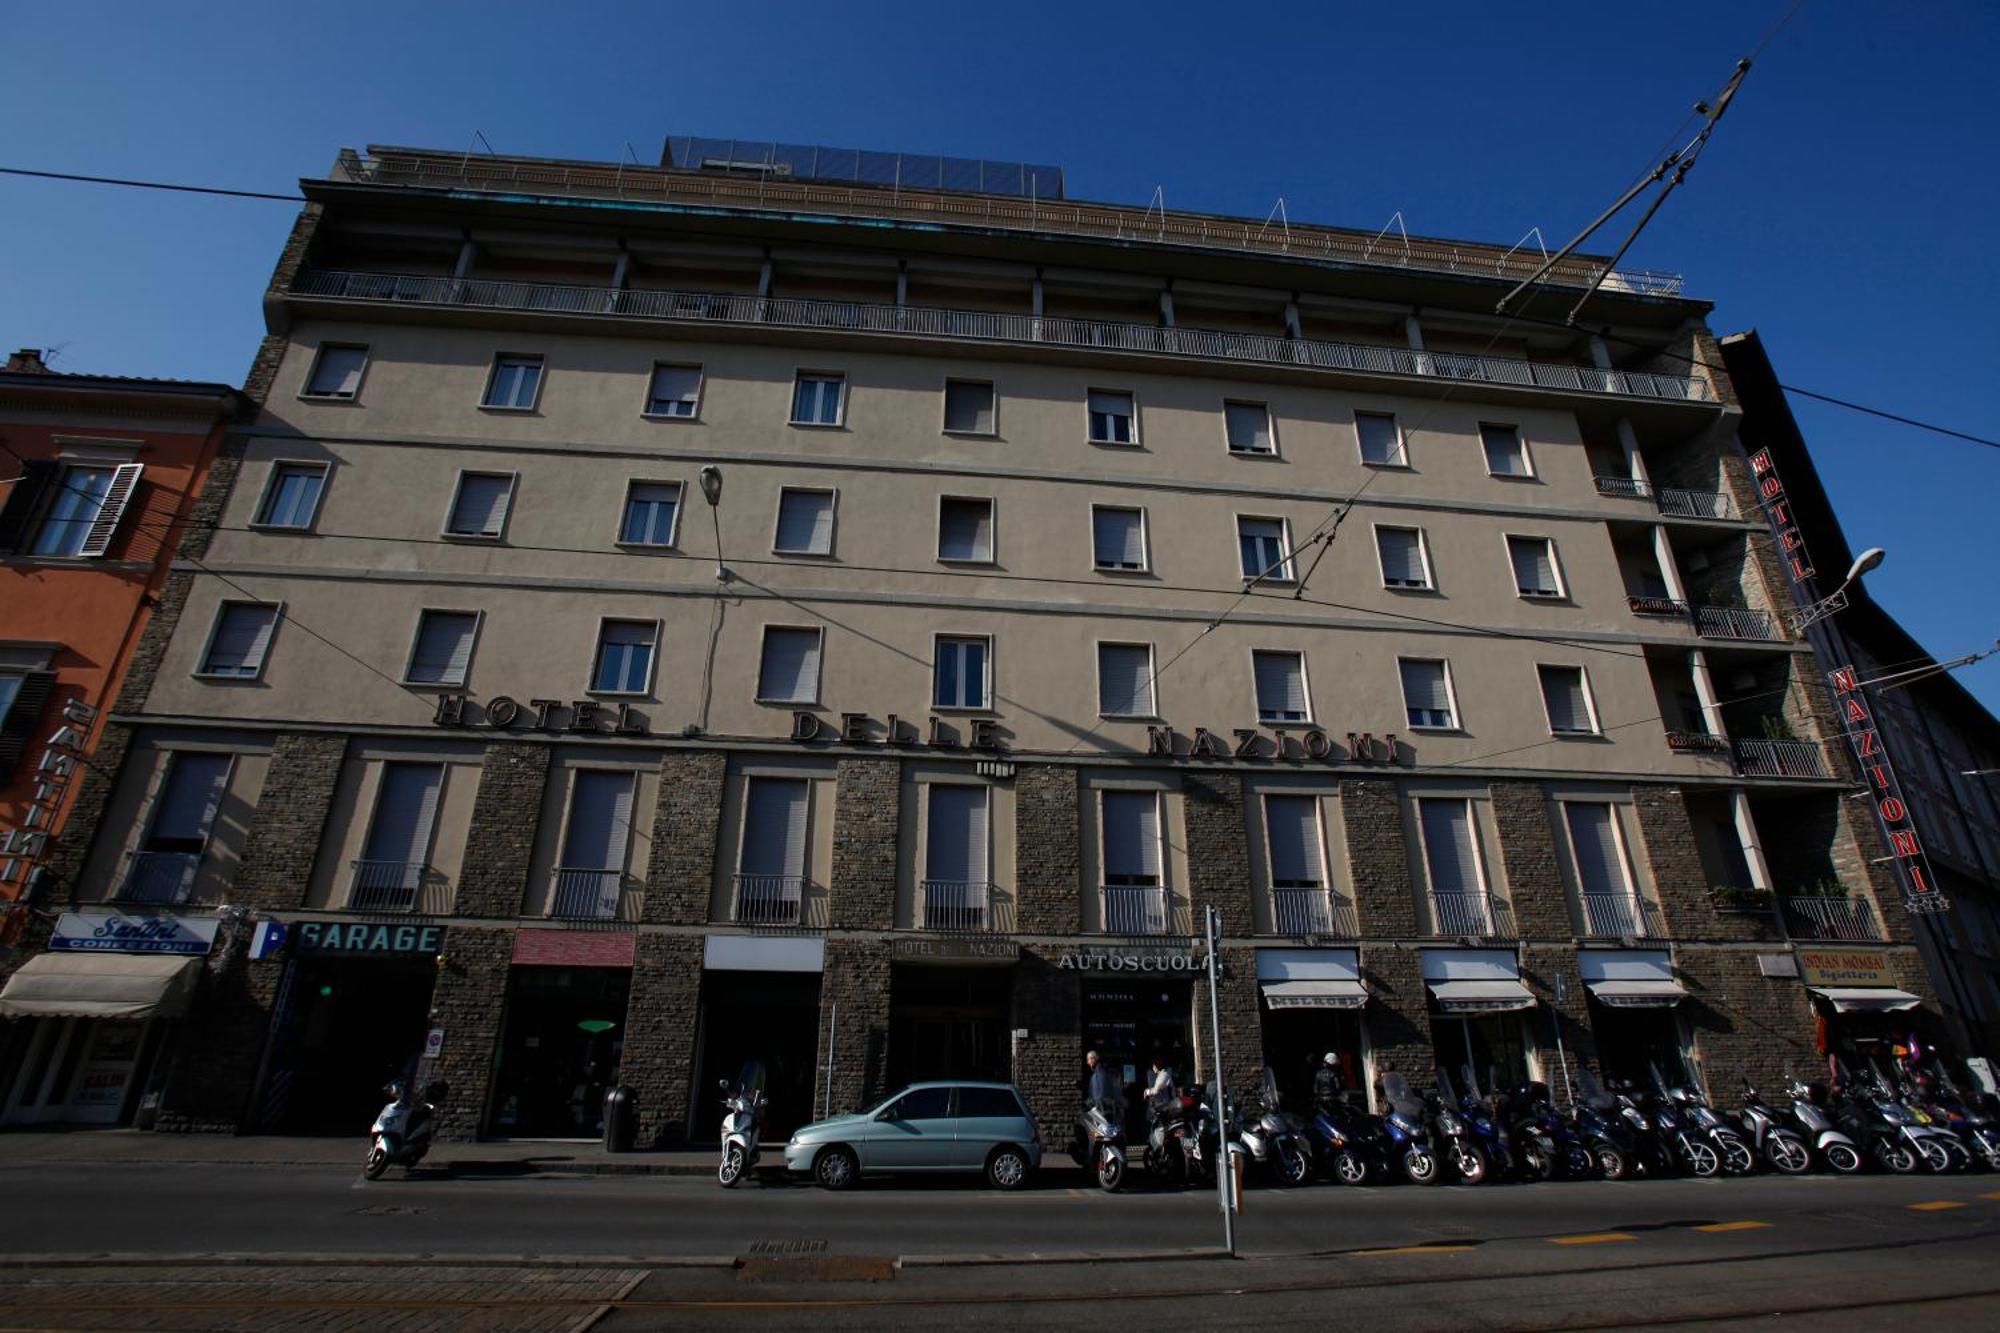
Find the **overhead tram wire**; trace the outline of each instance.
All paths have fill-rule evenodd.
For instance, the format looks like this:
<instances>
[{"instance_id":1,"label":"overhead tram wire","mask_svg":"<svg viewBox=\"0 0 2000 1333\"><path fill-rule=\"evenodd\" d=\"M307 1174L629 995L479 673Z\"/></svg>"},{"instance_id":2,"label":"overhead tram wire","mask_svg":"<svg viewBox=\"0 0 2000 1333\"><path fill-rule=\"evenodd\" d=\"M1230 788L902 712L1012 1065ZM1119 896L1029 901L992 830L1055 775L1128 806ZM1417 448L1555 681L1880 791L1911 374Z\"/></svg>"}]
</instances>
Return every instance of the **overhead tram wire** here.
<instances>
[{"instance_id":1,"label":"overhead tram wire","mask_svg":"<svg viewBox=\"0 0 2000 1333\"><path fill-rule=\"evenodd\" d=\"M151 190L292 203L305 203L304 196L297 194L283 194L90 175L0 166L0 175L44 179L76 183L85 183Z\"/></svg>"}]
</instances>

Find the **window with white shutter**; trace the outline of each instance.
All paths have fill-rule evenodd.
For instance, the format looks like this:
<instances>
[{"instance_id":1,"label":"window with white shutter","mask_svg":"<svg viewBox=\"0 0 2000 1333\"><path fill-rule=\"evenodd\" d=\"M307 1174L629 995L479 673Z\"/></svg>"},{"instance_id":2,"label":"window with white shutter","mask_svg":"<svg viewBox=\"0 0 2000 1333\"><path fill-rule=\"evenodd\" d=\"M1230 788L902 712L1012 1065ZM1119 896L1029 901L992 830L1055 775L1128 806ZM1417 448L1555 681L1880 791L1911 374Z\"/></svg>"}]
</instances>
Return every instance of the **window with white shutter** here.
<instances>
[{"instance_id":1,"label":"window with white shutter","mask_svg":"<svg viewBox=\"0 0 2000 1333\"><path fill-rule=\"evenodd\" d=\"M988 675L990 660L990 640L984 637L963 637L941 636L935 640L934 705L941 708L982 709L988 707Z\"/></svg>"},{"instance_id":2,"label":"window with white shutter","mask_svg":"<svg viewBox=\"0 0 2000 1333\"><path fill-rule=\"evenodd\" d=\"M1596 734L1596 728L1590 706L1583 667L1541 666L1538 670L1550 730L1558 734Z\"/></svg>"},{"instance_id":3,"label":"window with white shutter","mask_svg":"<svg viewBox=\"0 0 2000 1333\"><path fill-rule=\"evenodd\" d=\"M835 497L833 491L785 488L781 490L775 550L783 554L826 556L832 552Z\"/></svg>"},{"instance_id":4,"label":"window with white shutter","mask_svg":"<svg viewBox=\"0 0 2000 1333\"><path fill-rule=\"evenodd\" d=\"M39 556L68 557L100 557L107 553L110 541L136 487L143 466L137 463L111 466L64 465L54 476L51 498L37 528L29 553Z\"/></svg>"},{"instance_id":5,"label":"window with white shutter","mask_svg":"<svg viewBox=\"0 0 2000 1333\"><path fill-rule=\"evenodd\" d=\"M1089 422L1089 442L1099 444L1136 444L1134 397L1130 392L1099 390L1090 390L1086 396Z\"/></svg>"},{"instance_id":6,"label":"window with white shutter","mask_svg":"<svg viewBox=\"0 0 2000 1333\"><path fill-rule=\"evenodd\" d=\"M1293 575L1286 524L1280 519L1238 516L1240 563L1243 577L1247 579L1263 578L1264 582L1291 582Z\"/></svg>"},{"instance_id":7,"label":"window with white shutter","mask_svg":"<svg viewBox=\"0 0 2000 1333\"><path fill-rule=\"evenodd\" d=\"M255 678L260 675L280 612L279 605L267 603L225 602L221 607L197 676L228 678Z\"/></svg>"},{"instance_id":8,"label":"window with white shutter","mask_svg":"<svg viewBox=\"0 0 2000 1333\"><path fill-rule=\"evenodd\" d=\"M1118 644L1100 644L1099 649L1099 712L1106 716L1150 717L1156 714L1153 690L1152 651L1150 645Z\"/></svg>"},{"instance_id":9,"label":"window with white shutter","mask_svg":"<svg viewBox=\"0 0 2000 1333\"><path fill-rule=\"evenodd\" d=\"M1253 668L1259 720L1268 723L1292 723L1308 721L1310 716L1303 653L1256 650L1253 654Z\"/></svg>"},{"instance_id":10,"label":"window with white shutter","mask_svg":"<svg viewBox=\"0 0 2000 1333\"><path fill-rule=\"evenodd\" d=\"M1231 452L1254 454L1269 454L1275 452L1270 412L1267 404L1258 402L1226 401L1224 407L1228 446Z\"/></svg>"},{"instance_id":11,"label":"window with white shutter","mask_svg":"<svg viewBox=\"0 0 2000 1333\"><path fill-rule=\"evenodd\" d=\"M1587 894L1631 896L1632 885L1625 856L1616 827L1616 815L1611 804L1600 802L1567 802L1563 808L1568 828L1580 887Z\"/></svg>"},{"instance_id":12,"label":"window with white shutter","mask_svg":"<svg viewBox=\"0 0 2000 1333\"><path fill-rule=\"evenodd\" d=\"M367 358L367 347L343 345L325 345L320 349L304 391L304 397L350 400L356 397Z\"/></svg>"},{"instance_id":13,"label":"window with white shutter","mask_svg":"<svg viewBox=\"0 0 2000 1333\"><path fill-rule=\"evenodd\" d=\"M503 533L508 515L515 479L512 473L461 472L446 526L447 535L462 537L499 538Z\"/></svg>"},{"instance_id":14,"label":"window with white shutter","mask_svg":"<svg viewBox=\"0 0 2000 1333\"><path fill-rule=\"evenodd\" d=\"M622 545L667 547L674 544L682 491L680 483L634 481L629 484L618 540Z\"/></svg>"},{"instance_id":15,"label":"window with white shutter","mask_svg":"<svg viewBox=\"0 0 2000 1333\"><path fill-rule=\"evenodd\" d=\"M820 669L821 633L818 629L778 627L767 627L764 634L757 694L758 700L767 702L816 703Z\"/></svg>"},{"instance_id":16,"label":"window with white shutter","mask_svg":"<svg viewBox=\"0 0 2000 1333\"><path fill-rule=\"evenodd\" d=\"M1104 883L1108 886L1156 886L1161 884L1160 797L1156 792L1107 791L1102 793L1103 857Z\"/></svg>"},{"instance_id":17,"label":"window with white shutter","mask_svg":"<svg viewBox=\"0 0 2000 1333\"><path fill-rule=\"evenodd\" d=\"M945 388L944 430L948 433L991 435L995 432L995 389L991 382L963 380L947 380Z\"/></svg>"},{"instance_id":18,"label":"window with white shutter","mask_svg":"<svg viewBox=\"0 0 2000 1333\"><path fill-rule=\"evenodd\" d=\"M1354 415L1362 462L1370 465L1402 467L1407 465L1403 436L1395 416L1391 414L1358 412Z\"/></svg>"},{"instance_id":19,"label":"window with white shutter","mask_svg":"<svg viewBox=\"0 0 2000 1333\"><path fill-rule=\"evenodd\" d=\"M1481 441L1489 472L1495 476L1525 478L1532 475L1526 446L1515 426L1482 424L1480 428Z\"/></svg>"},{"instance_id":20,"label":"window with white shutter","mask_svg":"<svg viewBox=\"0 0 2000 1333\"><path fill-rule=\"evenodd\" d=\"M932 784L927 788L928 804L924 879L954 884L984 884L988 878L989 854L988 827L988 790L983 786Z\"/></svg>"},{"instance_id":21,"label":"window with white shutter","mask_svg":"<svg viewBox=\"0 0 2000 1333\"><path fill-rule=\"evenodd\" d=\"M109 553L111 542L136 491L144 466L135 463L120 465L114 469L112 479L95 513L85 527L77 555L92 558L103 557Z\"/></svg>"},{"instance_id":22,"label":"window with white shutter","mask_svg":"<svg viewBox=\"0 0 2000 1333\"><path fill-rule=\"evenodd\" d=\"M1094 565L1098 570L1143 571L1147 568L1143 509L1094 506L1092 512Z\"/></svg>"},{"instance_id":23,"label":"window with white shutter","mask_svg":"<svg viewBox=\"0 0 2000 1333\"><path fill-rule=\"evenodd\" d=\"M1557 567L1553 543L1549 538L1509 536L1507 540L1509 555L1519 594L1525 597L1560 598L1563 592Z\"/></svg>"},{"instance_id":24,"label":"window with white shutter","mask_svg":"<svg viewBox=\"0 0 2000 1333\"><path fill-rule=\"evenodd\" d=\"M1470 800L1431 798L1418 800L1426 863L1432 894L1439 896L1483 895L1485 890L1483 870L1475 833Z\"/></svg>"},{"instance_id":25,"label":"window with white shutter","mask_svg":"<svg viewBox=\"0 0 2000 1333\"><path fill-rule=\"evenodd\" d=\"M479 623L477 612L431 610L422 611L405 678L409 683L461 686L467 682L470 661Z\"/></svg>"},{"instance_id":26,"label":"window with white shutter","mask_svg":"<svg viewBox=\"0 0 2000 1333\"><path fill-rule=\"evenodd\" d=\"M938 557L939 561L983 563L993 561L993 500L982 498L945 497L940 503Z\"/></svg>"},{"instance_id":27,"label":"window with white shutter","mask_svg":"<svg viewBox=\"0 0 2000 1333\"><path fill-rule=\"evenodd\" d=\"M1447 664L1441 660L1419 659L1400 659L1399 667L1409 726L1426 728L1450 728L1456 725L1449 684Z\"/></svg>"},{"instance_id":28,"label":"window with white shutter","mask_svg":"<svg viewBox=\"0 0 2000 1333\"><path fill-rule=\"evenodd\" d=\"M1273 888L1323 888L1326 884L1318 799L1303 795L1271 795L1265 797L1265 812L1272 884Z\"/></svg>"},{"instance_id":29,"label":"window with white shutter","mask_svg":"<svg viewBox=\"0 0 2000 1333\"><path fill-rule=\"evenodd\" d=\"M688 419L696 416L702 380L701 366L657 364L650 381L645 415Z\"/></svg>"},{"instance_id":30,"label":"window with white shutter","mask_svg":"<svg viewBox=\"0 0 2000 1333\"><path fill-rule=\"evenodd\" d=\"M1432 587L1421 529L1379 526L1376 530L1379 561L1385 585L1392 588L1427 589Z\"/></svg>"}]
</instances>

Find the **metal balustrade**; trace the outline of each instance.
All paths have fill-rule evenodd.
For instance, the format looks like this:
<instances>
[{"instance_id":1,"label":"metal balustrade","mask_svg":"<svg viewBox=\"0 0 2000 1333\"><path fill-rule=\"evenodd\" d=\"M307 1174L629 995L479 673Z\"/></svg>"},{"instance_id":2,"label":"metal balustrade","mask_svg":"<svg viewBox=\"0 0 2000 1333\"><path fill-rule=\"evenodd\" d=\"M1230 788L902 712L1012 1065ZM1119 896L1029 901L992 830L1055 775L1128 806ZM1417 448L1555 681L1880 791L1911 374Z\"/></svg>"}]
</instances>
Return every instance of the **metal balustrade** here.
<instances>
[{"instance_id":1,"label":"metal balustrade","mask_svg":"<svg viewBox=\"0 0 2000 1333\"><path fill-rule=\"evenodd\" d=\"M1657 490L1655 497L1659 511L1672 516L1710 519L1729 519L1734 516L1731 502L1726 494L1708 491L1662 487Z\"/></svg>"},{"instance_id":2,"label":"metal balustrade","mask_svg":"<svg viewBox=\"0 0 2000 1333\"><path fill-rule=\"evenodd\" d=\"M1729 739L1706 732L1668 729L1665 734L1669 749L1678 752L1693 752L1728 753L1730 749Z\"/></svg>"},{"instance_id":3,"label":"metal balustrade","mask_svg":"<svg viewBox=\"0 0 2000 1333\"><path fill-rule=\"evenodd\" d=\"M1636 615L1685 618L1690 615L1688 603L1662 596L1628 594L1628 605L1631 612Z\"/></svg>"},{"instance_id":4,"label":"metal balustrade","mask_svg":"<svg viewBox=\"0 0 2000 1333\"><path fill-rule=\"evenodd\" d=\"M630 878L621 870L584 867L562 867L555 871L550 917L575 920L633 920L631 897L627 890Z\"/></svg>"},{"instance_id":5,"label":"metal balustrade","mask_svg":"<svg viewBox=\"0 0 2000 1333\"><path fill-rule=\"evenodd\" d=\"M1044 344L1200 358L1242 360L1327 369L1675 400L1709 401L1712 396L1705 380L1630 371L1603 371L1577 366L1272 336L1003 313L747 295L622 289L480 279L306 270L296 276L291 291L294 296L444 306L873 333L1011 343Z\"/></svg>"},{"instance_id":6,"label":"metal balustrade","mask_svg":"<svg viewBox=\"0 0 2000 1333\"><path fill-rule=\"evenodd\" d=\"M1776 641L1781 638L1774 619L1765 611L1740 608L1709 606L1693 607L1695 628L1699 636L1707 638L1767 641Z\"/></svg>"},{"instance_id":7,"label":"metal balustrade","mask_svg":"<svg viewBox=\"0 0 2000 1333\"><path fill-rule=\"evenodd\" d=\"M1193 933L1187 908L1172 903L1165 886L1103 886L1104 933L1118 935L1166 935L1185 936Z\"/></svg>"},{"instance_id":8,"label":"metal balustrade","mask_svg":"<svg viewBox=\"0 0 2000 1333\"><path fill-rule=\"evenodd\" d=\"M1512 938L1514 934L1511 912L1487 893L1434 892L1430 896L1435 932L1438 936L1467 936L1497 938Z\"/></svg>"},{"instance_id":9,"label":"metal balustrade","mask_svg":"<svg viewBox=\"0 0 2000 1333\"><path fill-rule=\"evenodd\" d=\"M191 901L202 854L197 852L135 851L128 854L126 872L116 897L121 902L155 905L183 905Z\"/></svg>"},{"instance_id":10,"label":"metal balustrade","mask_svg":"<svg viewBox=\"0 0 2000 1333\"><path fill-rule=\"evenodd\" d=\"M1663 924L1652 904L1643 902L1630 892L1582 892L1580 896L1583 909L1585 934L1590 937L1617 938L1641 938L1665 934Z\"/></svg>"},{"instance_id":11,"label":"metal balustrade","mask_svg":"<svg viewBox=\"0 0 2000 1333\"><path fill-rule=\"evenodd\" d=\"M1337 898L1324 888L1278 887L1272 890L1275 934L1286 936L1320 936L1355 938L1359 936L1358 921L1352 901Z\"/></svg>"},{"instance_id":12,"label":"metal balustrade","mask_svg":"<svg viewBox=\"0 0 2000 1333\"><path fill-rule=\"evenodd\" d=\"M1746 739L1733 742L1738 769L1745 776L1783 778L1825 778L1830 776L1823 749L1818 742L1804 740Z\"/></svg>"},{"instance_id":13,"label":"metal balustrade","mask_svg":"<svg viewBox=\"0 0 2000 1333\"><path fill-rule=\"evenodd\" d=\"M1599 475L1594 478L1596 491L1601 495L1631 498L1652 498L1652 490L1649 483L1635 478L1605 475Z\"/></svg>"},{"instance_id":14,"label":"metal balustrade","mask_svg":"<svg viewBox=\"0 0 2000 1333\"><path fill-rule=\"evenodd\" d=\"M332 174L333 180L383 186L628 200L654 204L913 221L1268 254L1343 263L1515 279L1531 278L1543 262L1539 252L1361 232L1280 221L1276 223L1101 203L910 188L774 179L770 174L724 175L629 164L595 164L384 149L364 155L344 150ZM1661 296L1679 295L1684 283L1679 274L1609 268L1590 257L1571 255L1558 260L1543 280L1557 286L1587 287L1600 282L1606 291Z\"/></svg>"},{"instance_id":15,"label":"metal balustrade","mask_svg":"<svg viewBox=\"0 0 2000 1333\"><path fill-rule=\"evenodd\" d=\"M923 930L962 933L1011 933L1014 927L1012 903L996 899L991 882L924 879L921 883Z\"/></svg>"},{"instance_id":16,"label":"metal balustrade","mask_svg":"<svg viewBox=\"0 0 2000 1333\"><path fill-rule=\"evenodd\" d=\"M734 898L731 920L741 924L767 926L784 926L820 929L825 927L825 899L819 895L807 896L810 882L806 877L794 875L738 874L733 876Z\"/></svg>"},{"instance_id":17,"label":"metal balustrade","mask_svg":"<svg viewBox=\"0 0 2000 1333\"><path fill-rule=\"evenodd\" d=\"M363 859L352 861L348 905L351 910L421 914L440 914L448 910L448 884L427 863Z\"/></svg>"},{"instance_id":18,"label":"metal balustrade","mask_svg":"<svg viewBox=\"0 0 2000 1333\"><path fill-rule=\"evenodd\" d=\"M1780 895L1781 917L1788 935L1795 939L1849 941L1877 941L1885 938L1869 903L1860 899L1800 896L1790 897Z\"/></svg>"}]
</instances>

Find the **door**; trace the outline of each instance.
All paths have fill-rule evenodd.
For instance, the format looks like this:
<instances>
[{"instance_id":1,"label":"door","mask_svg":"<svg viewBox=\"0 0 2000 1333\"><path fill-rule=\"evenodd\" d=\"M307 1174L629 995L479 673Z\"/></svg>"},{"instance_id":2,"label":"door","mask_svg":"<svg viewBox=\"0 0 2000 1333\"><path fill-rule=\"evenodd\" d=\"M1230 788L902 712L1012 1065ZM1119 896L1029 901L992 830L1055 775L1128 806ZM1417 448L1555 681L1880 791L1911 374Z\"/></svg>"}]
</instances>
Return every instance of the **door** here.
<instances>
[{"instance_id":1,"label":"door","mask_svg":"<svg viewBox=\"0 0 2000 1333\"><path fill-rule=\"evenodd\" d=\"M71 1123L107 1125L119 1123L143 1044L148 1020L98 1020L79 1025L87 1030L83 1055L73 1085L67 1090L65 1120Z\"/></svg>"},{"instance_id":2,"label":"door","mask_svg":"<svg viewBox=\"0 0 2000 1333\"><path fill-rule=\"evenodd\" d=\"M955 1159L956 1165L969 1169L981 1169L993 1148L1003 1143L1021 1144L1027 1129L1027 1122L1013 1093L1005 1088L963 1087L958 1090L959 1105L956 1126Z\"/></svg>"},{"instance_id":3,"label":"door","mask_svg":"<svg viewBox=\"0 0 2000 1333\"><path fill-rule=\"evenodd\" d=\"M954 1165L955 1139L951 1087L925 1087L907 1092L875 1117L862 1141L863 1166L873 1170L940 1170Z\"/></svg>"}]
</instances>

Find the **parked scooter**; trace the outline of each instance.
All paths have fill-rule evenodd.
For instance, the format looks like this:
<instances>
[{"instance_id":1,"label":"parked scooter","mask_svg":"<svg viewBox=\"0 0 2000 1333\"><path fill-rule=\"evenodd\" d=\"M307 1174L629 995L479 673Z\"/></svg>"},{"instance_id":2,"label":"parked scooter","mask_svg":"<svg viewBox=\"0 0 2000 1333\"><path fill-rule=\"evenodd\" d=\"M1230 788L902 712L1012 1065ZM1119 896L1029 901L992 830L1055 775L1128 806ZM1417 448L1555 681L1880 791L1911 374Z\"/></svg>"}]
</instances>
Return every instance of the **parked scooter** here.
<instances>
[{"instance_id":1,"label":"parked scooter","mask_svg":"<svg viewBox=\"0 0 2000 1333\"><path fill-rule=\"evenodd\" d=\"M1525 1172L1547 1180L1559 1173L1570 1179L1586 1179L1598 1174L1598 1165L1592 1150L1575 1125L1558 1111L1548 1084L1529 1081L1517 1087L1507 1100L1507 1116L1514 1141L1519 1144ZM1546 1169L1536 1170L1537 1155L1546 1158Z\"/></svg>"},{"instance_id":2,"label":"parked scooter","mask_svg":"<svg viewBox=\"0 0 2000 1333\"><path fill-rule=\"evenodd\" d=\"M1187 1107L1191 1099L1178 1095L1150 1099L1147 1105L1148 1127L1147 1141L1142 1149L1141 1163L1148 1176L1169 1185L1186 1186L1194 1172L1194 1164L1199 1155L1199 1148L1193 1142L1196 1132Z\"/></svg>"},{"instance_id":3,"label":"parked scooter","mask_svg":"<svg viewBox=\"0 0 2000 1333\"><path fill-rule=\"evenodd\" d=\"M1825 1085L1804 1083L1787 1072L1791 1119L1829 1168L1838 1174L1854 1174L1862 1170L1864 1162L1860 1146L1837 1126L1834 1119L1834 1110Z\"/></svg>"},{"instance_id":4,"label":"parked scooter","mask_svg":"<svg viewBox=\"0 0 2000 1333\"><path fill-rule=\"evenodd\" d=\"M725 1110L718 1178L723 1188L733 1187L757 1162L764 1115L767 1103L765 1092L765 1069L760 1061L747 1062L733 1086L726 1080L721 1083Z\"/></svg>"},{"instance_id":5,"label":"parked scooter","mask_svg":"<svg viewBox=\"0 0 2000 1333\"><path fill-rule=\"evenodd\" d=\"M1676 1117L1690 1134L1707 1142L1717 1153L1723 1170L1736 1175L1748 1174L1755 1170L1756 1154L1738 1130L1713 1110L1703 1089L1693 1083L1670 1087L1658 1065L1651 1065L1650 1071L1659 1099L1673 1107Z\"/></svg>"},{"instance_id":6,"label":"parked scooter","mask_svg":"<svg viewBox=\"0 0 2000 1333\"><path fill-rule=\"evenodd\" d=\"M1884 1168L1899 1175L1915 1172L1926 1157L1922 1148L1927 1132L1913 1111L1894 1096L1886 1080L1872 1070L1850 1071L1836 1061L1835 1118L1842 1130L1858 1143Z\"/></svg>"},{"instance_id":7,"label":"parked scooter","mask_svg":"<svg viewBox=\"0 0 2000 1333\"><path fill-rule=\"evenodd\" d=\"M1388 1112L1382 1119L1383 1128L1390 1145L1389 1152L1396 1156L1405 1175L1413 1183L1423 1185L1436 1184L1439 1178L1439 1160L1433 1148L1425 1103L1411 1088L1402 1074L1392 1071L1381 1075L1380 1084Z\"/></svg>"},{"instance_id":8,"label":"parked scooter","mask_svg":"<svg viewBox=\"0 0 2000 1333\"><path fill-rule=\"evenodd\" d=\"M1617 1094L1625 1117L1638 1133L1640 1146L1649 1166L1664 1175L1682 1171L1703 1179L1715 1177L1722 1168L1722 1156L1706 1134L1689 1119L1667 1097L1644 1098L1628 1087Z\"/></svg>"},{"instance_id":9,"label":"parked scooter","mask_svg":"<svg viewBox=\"0 0 2000 1333\"><path fill-rule=\"evenodd\" d=\"M1316 1148L1315 1159L1344 1184L1359 1185L1383 1178L1391 1170L1392 1145L1380 1119L1367 1113L1358 1103L1359 1093L1321 1098L1310 1125Z\"/></svg>"},{"instance_id":10,"label":"parked scooter","mask_svg":"<svg viewBox=\"0 0 2000 1333\"><path fill-rule=\"evenodd\" d=\"M1126 1153L1123 1126L1123 1108L1115 1102L1100 1101L1086 1104L1076 1118L1069 1147L1070 1154L1079 1167L1092 1172L1101 1188L1108 1192L1115 1192L1122 1186L1126 1168Z\"/></svg>"},{"instance_id":11,"label":"parked scooter","mask_svg":"<svg viewBox=\"0 0 2000 1333\"><path fill-rule=\"evenodd\" d=\"M1627 1179L1646 1170L1640 1135L1650 1132L1650 1125L1640 1113L1629 1111L1627 1105L1599 1081L1593 1071L1585 1067L1578 1070L1578 1099L1570 1109L1570 1119L1577 1136L1590 1151L1599 1174L1605 1179L1615 1181Z\"/></svg>"},{"instance_id":12,"label":"parked scooter","mask_svg":"<svg viewBox=\"0 0 2000 1333\"><path fill-rule=\"evenodd\" d=\"M1264 1069L1259 1109L1253 1114L1246 1113L1240 1106L1231 1111L1230 1124L1233 1140L1240 1144L1250 1160L1269 1173L1280 1184L1291 1186L1303 1184L1310 1178L1312 1167L1306 1138L1299 1124L1282 1110L1282 1098L1273 1072L1268 1066Z\"/></svg>"},{"instance_id":13,"label":"parked scooter","mask_svg":"<svg viewBox=\"0 0 2000 1333\"><path fill-rule=\"evenodd\" d=\"M1510 1174L1514 1162L1504 1128L1498 1124L1475 1092L1469 1069L1463 1071L1466 1089L1462 1094L1446 1069L1435 1069L1437 1102L1433 1117L1442 1145L1441 1155L1451 1164L1463 1183L1470 1185L1485 1183L1489 1178Z\"/></svg>"},{"instance_id":14,"label":"parked scooter","mask_svg":"<svg viewBox=\"0 0 2000 1333\"><path fill-rule=\"evenodd\" d=\"M1934 1059L1928 1065L1913 1068L1909 1075L1915 1097L1933 1119L1952 1131L1989 1169L2000 1170L2000 1101L1991 1094L1976 1091L1969 1095L1961 1091L1942 1061Z\"/></svg>"},{"instance_id":15,"label":"parked scooter","mask_svg":"<svg viewBox=\"0 0 2000 1333\"><path fill-rule=\"evenodd\" d=\"M1780 1113L1762 1098L1746 1076L1742 1079L1744 1100L1740 1115L1744 1131L1753 1149L1776 1170L1789 1175L1803 1174L1811 1168L1812 1153L1805 1139L1786 1124Z\"/></svg>"},{"instance_id":16,"label":"parked scooter","mask_svg":"<svg viewBox=\"0 0 2000 1333\"><path fill-rule=\"evenodd\" d=\"M391 1165L401 1165L408 1171L419 1164L430 1148L435 1130L437 1106L448 1093L448 1085L442 1081L435 1081L425 1086L419 1096L411 1098L406 1080L396 1079L384 1089L390 1100L371 1125L371 1147L364 1161L363 1176L370 1181L379 1179Z\"/></svg>"}]
</instances>

